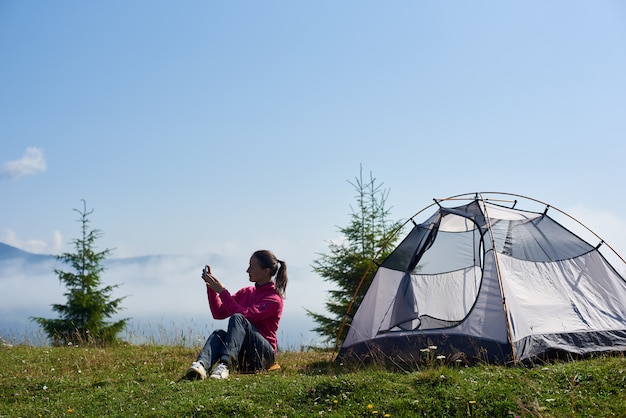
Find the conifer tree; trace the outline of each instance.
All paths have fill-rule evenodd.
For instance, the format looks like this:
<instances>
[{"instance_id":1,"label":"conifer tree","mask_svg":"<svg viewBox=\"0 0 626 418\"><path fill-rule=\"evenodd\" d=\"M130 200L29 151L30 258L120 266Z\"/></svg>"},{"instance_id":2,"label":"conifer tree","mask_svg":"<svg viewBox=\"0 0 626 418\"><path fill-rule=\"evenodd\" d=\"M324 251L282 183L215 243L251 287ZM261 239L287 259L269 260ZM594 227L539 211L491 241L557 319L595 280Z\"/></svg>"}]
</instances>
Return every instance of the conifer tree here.
<instances>
[{"instance_id":1,"label":"conifer tree","mask_svg":"<svg viewBox=\"0 0 626 418\"><path fill-rule=\"evenodd\" d=\"M396 239L390 236L402 225L399 221L389 221L390 210L385 206L389 191L382 188L382 183L378 184L370 171L369 180L364 181L362 167L359 176L351 184L356 191L357 207L352 209L349 226L338 228L344 239L340 243L329 241L329 252L314 260L313 271L319 274L324 280L335 284L336 288L330 291L325 306L330 316L307 310L307 314L318 324L313 330L329 342L340 343L345 338L347 326L340 332L342 323L346 316L346 324L349 325L351 317L356 312L373 278L376 268L371 265L378 253L378 261L382 261L391 250ZM346 314L357 288L359 289L348 316ZM359 284L367 271L367 275L359 288Z\"/></svg>"},{"instance_id":2,"label":"conifer tree","mask_svg":"<svg viewBox=\"0 0 626 418\"><path fill-rule=\"evenodd\" d=\"M102 263L111 252L109 248L99 252L95 250L95 241L102 236L102 231L89 228L89 217L94 211L87 211L86 203L83 199L83 210L73 209L81 216L78 220L81 225L81 237L72 241L74 245L74 252L57 256L57 260L70 265L74 271L54 270L60 280L66 287L67 304L53 304L52 309L59 314L60 318L50 319L35 317L31 319L40 324L54 345L65 345L71 343L77 343L95 345L104 345L116 342L118 334L125 328L128 318L112 322L105 321L120 310L123 298L111 299L111 294L118 285L112 285L101 287L101 275L104 270Z\"/></svg>"}]
</instances>

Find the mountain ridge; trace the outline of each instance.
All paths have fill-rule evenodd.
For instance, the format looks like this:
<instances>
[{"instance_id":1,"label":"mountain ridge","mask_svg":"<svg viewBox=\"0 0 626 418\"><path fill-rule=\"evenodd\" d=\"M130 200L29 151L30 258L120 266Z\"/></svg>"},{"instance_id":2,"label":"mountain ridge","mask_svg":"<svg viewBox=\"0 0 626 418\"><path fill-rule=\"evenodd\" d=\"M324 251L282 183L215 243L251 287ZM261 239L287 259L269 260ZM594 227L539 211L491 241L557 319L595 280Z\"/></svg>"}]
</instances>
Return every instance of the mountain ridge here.
<instances>
[{"instance_id":1,"label":"mountain ridge","mask_svg":"<svg viewBox=\"0 0 626 418\"><path fill-rule=\"evenodd\" d=\"M37 262L56 261L56 255L50 254L42 254L32 253L18 248L2 242L0 242L0 262L20 260L30 262ZM144 262L153 260L174 259L183 256L177 255L152 254L154 255L145 255L130 257L122 257L118 258L112 257L107 258L106 263L125 263Z\"/></svg>"},{"instance_id":2,"label":"mountain ridge","mask_svg":"<svg viewBox=\"0 0 626 418\"><path fill-rule=\"evenodd\" d=\"M214 263L218 263L223 262L226 257L213 253L205 255L158 254L154 254L126 257L109 257L102 263L105 265L116 265L135 264L137 263L144 264L162 261L173 260L191 257L196 258L203 258ZM31 264L50 262L57 262L57 256L52 254L38 254L29 252L2 242L0 242L0 263L9 262L25 262Z\"/></svg>"},{"instance_id":3,"label":"mountain ridge","mask_svg":"<svg viewBox=\"0 0 626 418\"><path fill-rule=\"evenodd\" d=\"M0 242L0 261L7 261L21 259L19 260L36 261L41 261L56 260L56 256L49 254L37 254L28 252L4 243Z\"/></svg>"}]
</instances>

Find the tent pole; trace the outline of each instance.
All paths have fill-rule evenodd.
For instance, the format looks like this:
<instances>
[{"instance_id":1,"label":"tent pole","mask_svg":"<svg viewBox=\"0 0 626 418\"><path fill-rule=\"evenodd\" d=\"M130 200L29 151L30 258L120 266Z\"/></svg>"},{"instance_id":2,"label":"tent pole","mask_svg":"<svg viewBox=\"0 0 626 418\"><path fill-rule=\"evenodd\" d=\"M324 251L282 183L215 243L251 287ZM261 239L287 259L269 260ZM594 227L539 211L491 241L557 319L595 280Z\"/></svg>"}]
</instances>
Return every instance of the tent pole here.
<instances>
[{"instance_id":1,"label":"tent pole","mask_svg":"<svg viewBox=\"0 0 626 418\"><path fill-rule=\"evenodd\" d=\"M530 197L518 194L507 193L503 192L482 192L482 194L497 194L510 196L517 197L529 200L546 206L555 210L575 222L589 232L594 235L597 239L601 240L606 247L610 249L612 253L616 256L626 265L626 260L611 246L592 230L580 221L571 215L564 211L554 206L540 200Z\"/></svg>"},{"instance_id":2,"label":"tent pole","mask_svg":"<svg viewBox=\"0 0 626 418\"><path fill-rule=\"evenodd\" d=\"M492 245L491 251L493 251L496 269L501 292L502 302L505 314L508 332L508 338L511 348L511 352L514 364L517 365L517 356L512 339L512 331L506 299L504 291L499 263L498 254L494 237L490 218L487 209L486 202L481 193L480 198L487 223L487 227L489 231L489 234Z\"/></svg>"}]
</instances>

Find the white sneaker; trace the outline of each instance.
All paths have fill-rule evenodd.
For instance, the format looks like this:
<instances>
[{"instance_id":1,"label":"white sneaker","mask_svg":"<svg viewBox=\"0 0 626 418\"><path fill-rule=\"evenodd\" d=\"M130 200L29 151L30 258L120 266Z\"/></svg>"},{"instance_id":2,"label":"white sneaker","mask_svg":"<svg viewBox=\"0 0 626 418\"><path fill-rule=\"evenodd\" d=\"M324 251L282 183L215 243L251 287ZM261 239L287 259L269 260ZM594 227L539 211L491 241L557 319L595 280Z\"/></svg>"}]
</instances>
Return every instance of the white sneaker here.
<instances>
[{"instance_id":1,"label":"white sneaker","mask_svg":"<svg viewBox=\"0 0 626 418\"><path fill-rule=\"evenodd\" d=\"M212 374L211 374L210 378L215 379L225 379L229 378L229 370L227 365L223 363L220 362L213 370Z\"/></svg>"},{"instance_id":2,"label":"white sneaker","mask_svg":"<svg viewBox=\"0 0 626 418\"><path fill-rule=\"evenodd\" d=\"M207 374L206 370L203 365L199 362L198 363L197 361L192 363L186 374L186 377L191 380L203 380L206 378Z\"/></svg>"}]
</instances>

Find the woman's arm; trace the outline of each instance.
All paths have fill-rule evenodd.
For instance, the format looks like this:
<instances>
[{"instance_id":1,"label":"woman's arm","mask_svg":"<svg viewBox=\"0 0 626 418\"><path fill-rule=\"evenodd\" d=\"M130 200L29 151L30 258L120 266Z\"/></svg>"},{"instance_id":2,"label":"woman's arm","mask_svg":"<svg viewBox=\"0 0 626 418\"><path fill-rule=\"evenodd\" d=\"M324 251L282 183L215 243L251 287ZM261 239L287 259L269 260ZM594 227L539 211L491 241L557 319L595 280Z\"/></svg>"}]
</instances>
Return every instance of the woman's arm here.
<instances>
[{"instance_id":1,"label":"woman's arm","mask_svg":"<svg viewBox=\"0 0 626 418\"><path fill-rule=\"evenodd\" d=\"M203 271L202 278L206 285L207 289L207 296L210 308L214 319L224 319L230 316L228 312L224 307L219 295L225 288L219 279L211 273L211 269L209 265L206 265Z\"/></svg>"},{"instance_id":2,"label":"woman's arm","mask_svg":"<svg viewBox=\"0 0 626 418\"><path fill-rule=\"evenodd\" d=\"M259 322L274 317L280 313L282 306L282 300L276 293L269 293L264 297L257 301L250 301L250 295L241 294L246 290L243 289L232 296L227 289L220 293L219 298L219 311L230 316L236 313L242 314L247 319L252 322Z\"/></svg>"}]
</instances>

